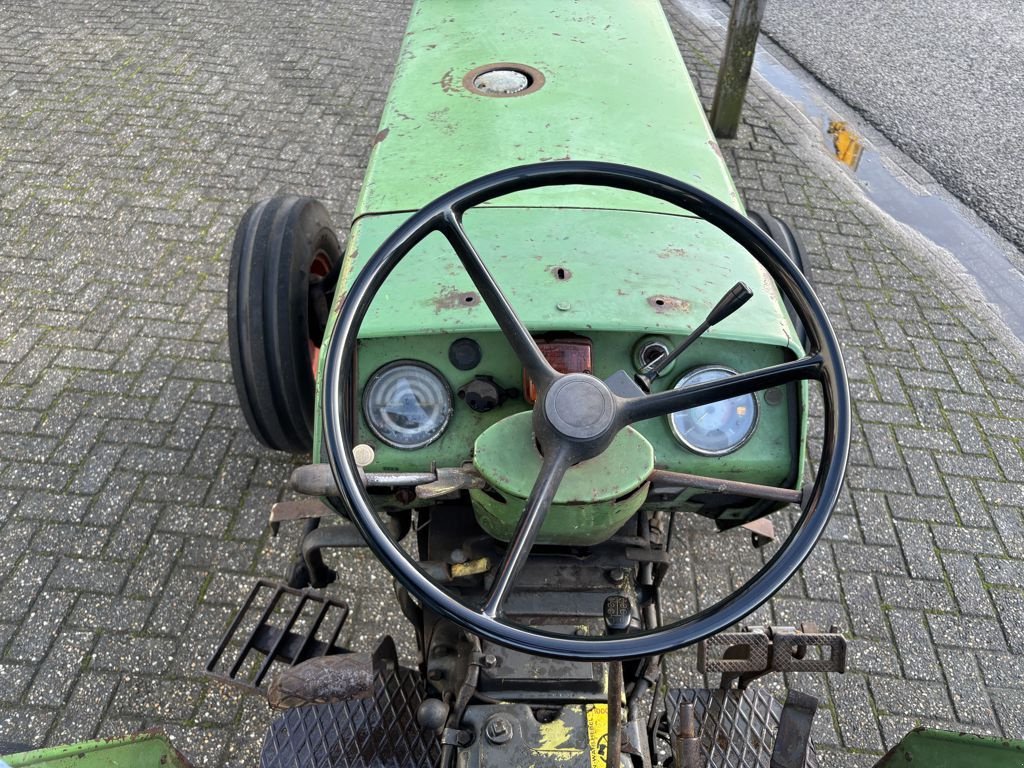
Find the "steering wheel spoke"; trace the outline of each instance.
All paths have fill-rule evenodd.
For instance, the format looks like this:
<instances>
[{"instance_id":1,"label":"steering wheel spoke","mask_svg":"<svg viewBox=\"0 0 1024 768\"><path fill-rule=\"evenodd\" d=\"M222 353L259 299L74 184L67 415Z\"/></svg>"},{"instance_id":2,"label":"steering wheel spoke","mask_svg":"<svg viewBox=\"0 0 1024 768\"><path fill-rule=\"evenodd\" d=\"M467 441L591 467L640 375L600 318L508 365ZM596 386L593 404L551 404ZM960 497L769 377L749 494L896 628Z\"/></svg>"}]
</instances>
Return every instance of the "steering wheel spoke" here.
<instances>
[{"instance_id":1,"label":"steering wheel spoke","mask_svg":"<svg viewBox=\"0 0 1024 768\"><path fill-rule=\"evenodd\" d=\"M517 356L540 391L544 391L558 376L540 350L530 333L522 323L469 239L457 213L449 207L444 211L440 226L442 232L448 240Z\"/></svg>"},{"instance_id":2,"label":"steering wheel spoke","mask_svg":"<svg viewBox=\"0 0 1024 768\"><path fill-rule=\"evenodd\" d=\"M815 353L796 360L735 375L726 378L626 400L621 407L622 418L627 423L633 423L724 400L800 380L821 378L824 362L820 354Z\"/></svg>"},{"instance_id":3,"label":"steering wheel spoke","mask_svg":"<svg viewBox=\"0 0 1024 768\"><path fill-rule=\"evenodd\" d=\"M494 580L481 612L492 619L499 616L516 577L524 565L546 517L558 487L570 464L570 448L564 444L558 444L551 453L545 455L541 468L516 529L509 544L508 549L496 572Z\"/></svg>"}]
</instances>

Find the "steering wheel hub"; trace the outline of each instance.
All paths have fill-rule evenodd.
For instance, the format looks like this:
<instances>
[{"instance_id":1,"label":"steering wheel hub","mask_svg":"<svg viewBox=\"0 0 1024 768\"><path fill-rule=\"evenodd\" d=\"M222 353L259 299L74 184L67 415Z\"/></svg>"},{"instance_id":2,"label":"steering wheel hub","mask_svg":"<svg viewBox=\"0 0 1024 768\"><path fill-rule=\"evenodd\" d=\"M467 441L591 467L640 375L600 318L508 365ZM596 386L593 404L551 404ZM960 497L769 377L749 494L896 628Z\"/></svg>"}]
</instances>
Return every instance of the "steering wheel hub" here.
<instances>
[{"instance_id":1,"label":"steering wheel hub","mask_svg":"<svg viewBox=\"0 0 1024 768\"><path fill-rule=\"evenodd\" d=\"M588 374L577 373L566 375L554 382L544 398L544 415L557 436L577 441L596 441L606 436L615 422L615 410L613 397L604 382Z\"/></svg>"}]
</instances>

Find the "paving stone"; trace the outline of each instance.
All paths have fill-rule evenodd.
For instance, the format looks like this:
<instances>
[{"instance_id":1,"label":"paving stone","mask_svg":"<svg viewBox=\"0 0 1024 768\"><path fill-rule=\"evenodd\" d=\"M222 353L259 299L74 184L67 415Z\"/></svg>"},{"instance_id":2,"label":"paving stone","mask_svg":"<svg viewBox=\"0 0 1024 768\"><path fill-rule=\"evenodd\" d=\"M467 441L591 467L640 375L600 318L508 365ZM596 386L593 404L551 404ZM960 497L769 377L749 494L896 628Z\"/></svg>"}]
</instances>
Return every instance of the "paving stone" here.
<instances>
[{"instance_id":1,"label":"paving stone","mask_svg":"<svg viewBox=\"0 0 1024 768\"><path fill-rule=\"evenodd\" d=\"M1012 688L993 688L988 693L993 704L999 723L1004 734L1010 738L1019 738L1020 734L1024 733L1024 703L1019 693L1019 688L1015 684Z\"/></svg>"},{"instance_id":2,"label":"paving stone","mask_svg":"<svg viewBox=\"0 0 1024 768\"><path fill-rule=\"evenodd\" d=\"M869 675L886 675L892 677L899 677L902 673L899 658L891 639L886 635L883 640L873 641L858 637L848 643L848 667L850 671L867 673Z\"/></svg>"},{"instance_id":3,"label":"paving stone","mask_svg":"<svg viewBox=\"0 0 1024 768\"><path fill-rule=\"evenodd\" d=\"M955 719L950 701L944 683L913 681L877 676L870 679L869 683L877 709L888 714L903 714L908 716L951 721Z\"/></svg>"},{"instance_id":4,"label":"paving stone","mask_svg":"<svg viewBox=\"0 0 1024 768\"><path fill-rule=\"evenodd\" d=\"M943 553L941 557L958 605L962 614L979 615L988 616L993 614L993 606L981 577L976 559L972 556L964 554Z\"/></svg>"},{"instance_id":5,"label":"paving stone","mask_svg":"<svg viewBox=\"0 0 1024 768\"><path fill-rule=\"evenodd\" d=\"M886 547L844 543L837 543L833 545L836 561L841 571L858 571L870 573L880 573L905 576L906 568L902 554L898 546Z\"/></svg>"},{"instance_id":6,"label":"paving stone","mask_svg":"<svg viewBox=\"0 0 1024 768\"><path fill-rule=\"evenodd\" d=\"M958 720L964 722L992 725L996 724L994 712L988 700L977 663L972 653L966 650L962 651L947 649L940 649L939 654L949 686L949 690Z\"/></svg>"},{"instance_id":7,"label":"paving stone","mask_svg":"<svg viewBox=\"0 0 1024 768\"><path fill-rule=\"evenodd\" d=\"M142 673L153 675L159 675L167 671L175 650L175 643L170 639L121 635L104 635L98 640L94 654L92 668L100 671Z\"/></svg>"},{"instance_id":8,"label":"paving stone","mask_svg":"<svg viewBox=\"0 0 1024 768\"><path fill-rule=\"evenodd\" d=\"M1005 618L1002 625L995 619L947 614L925 613L929 628L935 643L938 647L969 648L1003 651L1007 650L1007 641L1004 635Z\"/></svg>"},{"instance_id":9,"label":"paving stone","mask_svg":"<svg viewBox=\"0 0 1024 768\"><path fill-rule=\"evenodd\" d=\"M47 588L55 590L65 590L77 592L98 592L111 594L119 592L125 580L125 573L123 567L113 563L82 558L61 557L47 582Z\"/></svg>"},{"instance_id":10,"label":"paving stone","mask_svg":"<svg viewBox=\"0 0 1024 768\"><path fill-rule=\"evenodd\" d=\"M887 496L894 518L909 520L917 520L929 522L940 522L952 524L958 523L956 511L951 499L945 499L923 498L895 493Z\"/></svg>"},{"instance_id":11,"label":"paving stone","mask_svg":"<svg viewBox=\"0 0 1024 768\"><path fill-rule=\"evenodd\" d=\"M882 637L887 635L877 586L872 575L865 573L840 573L840 581L848 610L849 621L848 625L856 636Z\"/></svg>"},{"instance_id":12,"label":"paving stone","mask_svg":"<svg viewBox=\"0 0 1024 768\"><path fill-rule=\"evenodd\" d=\"M39 593L55 562L55 558L43 556L44 557L22 557L15 568L8 574L0 590L0 614L8 621L17 621L26 613Z\"/></svg>"},{"instance_id":13,"label":"paving stone","mask_svg":"<svg viewBox=\"0 0 1024 768\"><path fill-rule=\"evenodd\" d=\"M1024 654L1024 596L1017 590L995 589L991 591L991 595L996 605L1001 626L1005 632L1009 646L1015 653Z\"/></svg>"},{"instance_id":14,"label":"paving stone","mask_svg":"<svg viewBox=\"0 0 1024 768\"><path fill-rule=\"evenodd\" d=\"M936 545L942 552L955 552L984 555L1003 555L1002 543L996 531L990 528L970 528L961 526L933 525L932 530Z\"/></svg>"},{"instance_id":15,"label":"paving stone","mask_svg":"<svg viewBox=\"0 0 1024 768\"><path fill-rule=\"evenodd\" d=\"M38 747L44 744L47 733L51 727L56 715L54 710L32 707L23 704L16 709L4 710L0 715L0 741L27 745Z\"/></svg>"},{"instance_id":16,"label":"paving stone","mask_svg":"<svg viewBox=\"0 0 1024 768\"><path fill-rule=\"evenodd\" d=\"M54 743L65 744L99 736L99 726L118 682L118 676L114 674L84 673L78 679L64 709L61 713L49 737Z\"/></svg>"},{"instance_id":17,"label":"paving stone","mask_svg":"<svg viewBox=\"0 0 1024 768\"><path fill-rule=\"evenodd\" d=\"M881 735L875 723L874 709L865 680L859 675L835 676L830 682L841 737L846 747L857 750L882 751Z\"/></svg>"},{"instance_id":18,"label":"paving stone","mask_svg":"<svg viewBox=\"0 0 1024 768\"><path fill-rule=\"evenodd\" d=\"M882 600L883 607L891 607L949 612L956 610L956 605L945 582L930 582L881 575L876 579Z\"/></svg>"},{"instance_id":19,"label":"paving stone","mask_svg":"<svg viewBox=\"0 0 1024 768\"><path fill-rule=\"evenodd\" d=\"M117 633L132 633L142 629L153 606L151 602L140 600L134 600L118 595L92 594L83 594L77 600L67 622L68 626L86 629L100 628Z\"/></svg>"},{"instance_id":20,"label":"paving stone","mask_svg":"<svg viewBox=\"0 0 1024 768\"><path fill-rule=\"evenodd\" d=\"M26 699L32 705L51 707L65 703L84 666L88 664L95 636L90 632L62 632L57 638L47 654L45 661L37 671Z\"/></svg>"},{"instance_id":21,"label":"paving stone","mask_svg":"<svg viewBox=\"0 0 1024 768\"><path fill-rule=\"evenodd\" d=\"M861 491L853 493L854 503L861 526L864 542L869 545L892 546L897 544L891 516L884 494Z\"/></svg>"},{"instance_id":22,"label":"paving stone","mask_svg":"<svg viewBox=\"0 0 1024 768\"><path fill-rule=\"evenodd\" d=\"M894 609L887 612L889 621L902 664L903 671L906 678L920 680L942 680L941 672L927 627L926 620L922 612Z\"/></svg>"},{"instance_id":23,"label":"paving stone","mask_svg":"<svg viewBox=\"0 0 1024 768\"><path fill-rule=\"evenodd\" d=\"M943 578L944 572L932 537L930 527L927 523L901 520L897 520L894 525L898 533L902 551L906 560L910 574L914 579L928 579L935 580Z\"/></svg>"},{"instance_id":24,"label":"paving stone","mask_svg":"<svg viewBox=\"0 0 1024 768\"><path fill-rule=\"evenodd\" d=\"M17 631L7 649L6 656L14 660L38 662L44 659L61 627L62 622L69 612L75 600L74 596L65 593L41 591L31 604L31 608L23 615Z\"/></svg>"},{"instance_id":25,"label":"paving stone","mask_svg":"<svg viewBox=\"0 0 1024 768\"><path fill-rule=\"evenodd\" d=\"M988 512L988 505L983 502L977 487L976 481L972 478L946 475L945 481L956 510L959 526L969 528L992 528L992 519Z\"/></svg>"}]
</instances>

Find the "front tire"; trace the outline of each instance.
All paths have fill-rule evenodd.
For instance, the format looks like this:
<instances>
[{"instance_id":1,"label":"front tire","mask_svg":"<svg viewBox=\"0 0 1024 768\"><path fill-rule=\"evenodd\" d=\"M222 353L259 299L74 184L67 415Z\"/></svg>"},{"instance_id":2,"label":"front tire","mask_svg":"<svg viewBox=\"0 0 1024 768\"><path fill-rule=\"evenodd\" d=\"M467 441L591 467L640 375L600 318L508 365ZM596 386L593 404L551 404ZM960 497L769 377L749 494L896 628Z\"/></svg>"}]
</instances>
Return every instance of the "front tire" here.
<instances>
[{"instance_id":1,"label":"front tire","mask_svg":"<svg viewBox=\"0 0 1024 768\"><path fill-rule=\"evenodd\" d=\"M804 250L802 241L797 233L784 221L767 213L749 210L748 218L773 239L810 282L811 278L810 266ZM807 335L790 301L784 298L784 303L801 343L806 347Z\"/></svg>"},{"instance_id":2,"label":"front tire","mask_svg":"<svg viewBox=\"0 0 1024 768\"><path fill-rule=\"evenodd\" d=\"M239 224L233 244L228 286L228 330L233 377L243 414L254 437L271 449L300 454L311 451L313 436L316 373L329 303L341 260L341 248L325 208L313 198L288 195L263 200L250 207Z\"/></svg>"}]
</instances>

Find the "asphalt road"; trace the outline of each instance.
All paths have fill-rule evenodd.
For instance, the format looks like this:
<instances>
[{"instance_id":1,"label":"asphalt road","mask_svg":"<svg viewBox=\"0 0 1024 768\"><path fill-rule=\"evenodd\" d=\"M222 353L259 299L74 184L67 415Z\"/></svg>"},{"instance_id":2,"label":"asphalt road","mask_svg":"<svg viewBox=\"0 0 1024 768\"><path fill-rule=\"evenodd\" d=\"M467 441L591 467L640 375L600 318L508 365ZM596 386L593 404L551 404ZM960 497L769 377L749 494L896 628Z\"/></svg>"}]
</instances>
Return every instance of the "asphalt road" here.
<instances>
[{"instance_id":1,"label":"asphalt road","mask_svg":"<svg viewBox=\"0 0 1024 768\"><path fill-rule=\"evenodd\" d=\"M889 0L864 0L848 5L827 3L822 0L775 0L768 3L763 30L829 88L863 114L865 118L1018 248L1024 249L1024 221L1019 214L1018 193L1024 185L1024 164L1019 133L1024 113L1024 76L1019 64L1024 55L1024 20L1019 0L967 0L953 4L927 0L894 3Z\"/></svg>"}]
</instances>

